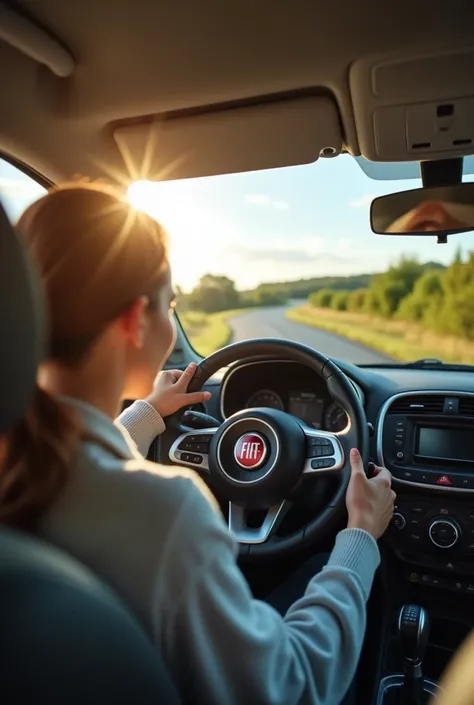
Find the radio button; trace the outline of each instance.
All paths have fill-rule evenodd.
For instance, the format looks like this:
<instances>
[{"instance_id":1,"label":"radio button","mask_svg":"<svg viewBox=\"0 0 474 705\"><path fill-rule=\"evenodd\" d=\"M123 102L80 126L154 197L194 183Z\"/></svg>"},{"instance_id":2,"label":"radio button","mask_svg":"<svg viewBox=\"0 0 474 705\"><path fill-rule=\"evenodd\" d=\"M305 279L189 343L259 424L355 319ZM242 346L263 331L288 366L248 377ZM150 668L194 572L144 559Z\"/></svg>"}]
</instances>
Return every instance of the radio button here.
<instances>
[{"instance_id":1,"label":"radio button","mask_svg":"<svg viewBox=\"0 0 474 705\"><path fill-rule=\"evenodd\" d=\"M430 539L434 545L440 548L452 548L457 544L460 538L460 530L456 523L450 519L443 519L439 518L432 521L428 530L428 534Z\"/></svg>"}]
</instances>

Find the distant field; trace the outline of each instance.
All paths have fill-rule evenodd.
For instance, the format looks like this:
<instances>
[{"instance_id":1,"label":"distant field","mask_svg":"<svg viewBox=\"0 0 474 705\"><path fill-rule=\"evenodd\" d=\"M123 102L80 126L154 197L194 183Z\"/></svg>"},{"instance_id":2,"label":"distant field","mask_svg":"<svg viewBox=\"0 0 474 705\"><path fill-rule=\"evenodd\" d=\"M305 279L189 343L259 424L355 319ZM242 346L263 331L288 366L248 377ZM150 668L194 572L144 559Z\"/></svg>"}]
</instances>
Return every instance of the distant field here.
<instances>
[{"instance_id":1,"label":"distant field","mask_svg":"<svg viewBox=\"0 0 474 705\"><path fill-rule=\"evenodd\" d=\"M236 309L210 314L193 311L178 314L179 319L193 348L201 355L205 357L230 342L232 331L226 320L241 313L248 312L248 309Z\"/></svg>"},{"instance_id":2,"label":"distant field","mask_svg":"<svg viewBox=\"0 0 474 705\"><path fill-rule=\"evenodd\" d=\"M437 358L447 362L474 364L474 342L458 338L445 336L441 337L425 330L420 326L402 321L380 319L361 314L334 311L329 309L320 309L307 304L287 310L286 315L290 320L338 334L402 361L411 361L423 358Z\"/></svg>"}]
</instances>

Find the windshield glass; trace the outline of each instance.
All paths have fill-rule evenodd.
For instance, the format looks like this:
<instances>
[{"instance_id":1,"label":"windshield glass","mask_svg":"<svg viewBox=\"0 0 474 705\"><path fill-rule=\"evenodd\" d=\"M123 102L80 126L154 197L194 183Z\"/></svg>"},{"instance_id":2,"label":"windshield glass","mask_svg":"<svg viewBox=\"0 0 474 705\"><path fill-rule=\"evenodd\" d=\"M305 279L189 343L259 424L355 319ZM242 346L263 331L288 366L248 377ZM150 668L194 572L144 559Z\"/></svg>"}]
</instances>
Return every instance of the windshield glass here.
<instances>
[{"instance_id":1,"label":"windshield glass","mask_svg":"<svg viewBox=\"0 0 474 705\"><path fill-rule=\"evenodd\" d=\"M172 270L179 295L177 314L192 345L203 356L232 341L256 337L276 337L297 340L338 359L358 364L412 361L424 357L474 364L474 253L474 233L452 235L446 245L437 245L434 237L389 237L372 234L369 224L369 206L374 197L421 186L419 179L390 181L370 180L350 155L342 155L333 160L323 159L311 165L164 183L136 182L129 188L130 201L161 221L169 231ZM28 204L44 193L44 188L11 164L0 160L0 195L10 218L14 221Z\"/></svg>"},{"instance_id":2,"label":"windshield glass","mask_svg":"<svg viewBox=\"0 0 474 705\"><path fill-rule=\"evenodd\" d=\"M206 355L229 342L258 337L276 337L297 340L338 359L361 364L416 360L423 357L440 358L445 362L474 363L474 255L474 233L451 235L446 245L438 245L434 237L389 237L372 234L369 223L369 206L374 197L421 186L421 180L376 181L368 178L351 156L342 155L334 159L322 159L310 165L168 183L136 182L128 192L133 203L161 220L170 232L173 273L179 290L178 315L190 341L200 355Z\"/></svg>"}]
</instances>

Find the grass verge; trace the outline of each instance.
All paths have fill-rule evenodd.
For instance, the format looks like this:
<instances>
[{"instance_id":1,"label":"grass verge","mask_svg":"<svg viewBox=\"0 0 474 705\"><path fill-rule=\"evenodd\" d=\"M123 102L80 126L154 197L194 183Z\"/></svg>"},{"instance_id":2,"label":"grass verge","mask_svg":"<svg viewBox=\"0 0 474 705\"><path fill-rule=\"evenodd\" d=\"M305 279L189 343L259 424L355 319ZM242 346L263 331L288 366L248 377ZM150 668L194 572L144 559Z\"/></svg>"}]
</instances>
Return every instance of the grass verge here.
<instances>
[{"instance_id":1,"label":"grass verge","mask_svg":"<svg viewBox=\"0 0 474 705\"><path fill-rule=\"evenodd\" d=\"M362 314L331 311L333 310L314 308L308 304L287 310L286 317L293 321L332 332L376 350L400 361L410 361L422 358L437 358L447 362L474 364L474 342L448 336L440 336L425 330L421 326L407 322L381 319Z\"/></svg>"},{"instance_id":2,"label":"grass verge","mask_svg":"<svg viewBox=\"0 0 474 705\"><path fill-rule=\"evenodd\" d=\"M204 357L226 345L230 342L232 332L227 320L232 317L249 311L246 309L236 309L210 314L194 311L178 314L179 319L184 329L190 343L197 352Z\"/></svg>"}]
</instances>

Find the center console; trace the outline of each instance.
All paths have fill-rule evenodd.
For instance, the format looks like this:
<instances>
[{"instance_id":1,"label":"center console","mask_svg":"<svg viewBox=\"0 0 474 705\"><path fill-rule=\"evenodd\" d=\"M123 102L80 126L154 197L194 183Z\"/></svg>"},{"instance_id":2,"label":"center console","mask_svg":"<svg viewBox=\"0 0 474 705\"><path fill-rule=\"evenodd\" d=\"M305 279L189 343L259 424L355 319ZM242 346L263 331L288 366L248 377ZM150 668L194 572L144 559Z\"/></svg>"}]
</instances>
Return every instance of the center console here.
<instances>
[{"instance_id":1,"label":"center console","mask_svg":"<svg viewBox=\"0 0 474 705\"><path fill-rule=\"evenodd\" d=\"M474 394L456 392L451 394L436 392L411 392L394 396L385 403L380 415L377 440L379 461L387 466L398 481L410 486L474 493Z\"/></svg>"},{"instance_id":2,"label":"center console","mask_svg":"<svg viewBox=\"0 0 474 705\"><path fill-rule=\"evenodd\" d=\"M379 462L391 471L398 497L391 530L387 538L393 550L405 565L406 576L410 582L474 596L474 395L466 393L411 392L397 395L387 401L382 409L378 423L377 448Z\"/></svg>"},{"instance_id":3,"label":"center console","mask_svg":"<svg viewBox=\"0 0 474 705\"><path fill-rule=\"evenodd\" d=\"M377 653L376 682L370 701L373 705L422 705L435 699L437 684L453 656L474 625L474 393L438 389L401 392L386 399L379 412L374 443L378 464L386 466L392 474L397 500L392 522L381 543L382 556L378 600L371 603L371 633L367 651L371 658ZM414 631L421 636L427 615L431 624L430 632L421 646L411 641L410 620L416 618L419 628ZM422 667L422 674L414 669L413 648ZM473 388L470 378L467 388Z\"/></svg>"}]
</instances>

